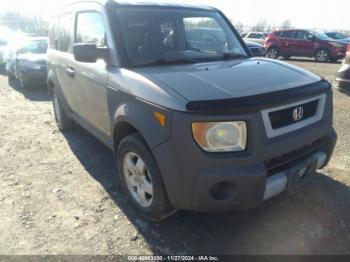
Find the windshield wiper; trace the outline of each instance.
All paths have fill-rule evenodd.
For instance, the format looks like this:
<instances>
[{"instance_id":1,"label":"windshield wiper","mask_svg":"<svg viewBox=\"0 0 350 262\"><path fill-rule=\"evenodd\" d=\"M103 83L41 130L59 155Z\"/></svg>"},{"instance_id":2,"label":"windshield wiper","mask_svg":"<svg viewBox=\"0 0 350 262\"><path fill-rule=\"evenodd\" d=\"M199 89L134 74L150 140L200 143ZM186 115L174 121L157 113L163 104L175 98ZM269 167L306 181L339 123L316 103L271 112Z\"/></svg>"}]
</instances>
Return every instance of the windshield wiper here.
<instances>
[{"instance_id":1,"label":"windshield wiper","mask_svg":"<svg viewBox=\"0 0 350 262\"><path fill-rule=\"evenodd\" d=\"M246 58L249 56L239 53L227 52L223 52L221 58L226 59L233 59Z\"/></svg>"},{"instance_id":2,"label":"windshield wiper","mask_svg":"<svg viewBox=\"0 0 350 262\"><path fill-rule=\"evenodd\" d=\"M164 58L160 58L154 60L140 63L131 65L134 67L139 67L157 65L161 65L176 64L193 63L197 62L197 61L193 59L182 58L176 59Z\"/></svg>"}]
</instances>

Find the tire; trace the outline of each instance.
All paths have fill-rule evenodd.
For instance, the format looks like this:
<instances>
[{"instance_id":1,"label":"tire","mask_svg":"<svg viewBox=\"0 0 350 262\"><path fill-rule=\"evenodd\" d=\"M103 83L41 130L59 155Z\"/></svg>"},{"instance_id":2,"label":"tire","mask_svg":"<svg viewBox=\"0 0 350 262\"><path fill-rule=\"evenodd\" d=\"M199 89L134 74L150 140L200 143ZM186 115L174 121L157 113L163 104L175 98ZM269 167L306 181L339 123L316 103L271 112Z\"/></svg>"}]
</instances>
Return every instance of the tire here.
<instances>
[{"instance_id":1,"label":"tire","mask_svg":"<svg viewBox=\"0 0 350 262\"><path fill-rule=\"evenodd\" d=\"M323 48L322 48L318 50L317 50L315 54L315 60L318 62L323 62L321 63L328 62L330 59L330 53L327 49Z\"/></svg>"},{"instance_id":2,"label":"tire","mask_svg":"<svg viewBox=\"0 0 350 262\"><path fill-rule=\"evenodd\" d=\"M152 222L158 222L163 220L175 212L168 199L160 172L151 152L141 136L136 133L125 137L119 144L117 152L117 164L118 172L122 186L126 193L129 201L136 209L141 216Z\"/></svg>"},{"instance_id":3,"label":"tire","mask_svg":"<svg viewBox=\"0 0 350 262\"><path fill-rule=\"evenodd\" d=\"M278 59L280 55L279 56L279 51L277 47L270 47L267 52L267 57L271 59Z\"/></svg>"},{"instance_id":4,"label":"tire","mask_svg":"<svg viewBox=\"0 0 350 262\"><path fill-rule=\"evenodd\" d=\"M284 56L282 57L286 60L289 60L291 56Z\"/></svg>"},{"instance_id":5,"label":"tire","mask_svg":"<svg viewBox=\"0 0 350 262\"><path fill-rule=\"evenodd\" d=\"M68 118L62 106L54 89L52 90L53 100L53 106L54 116L58 127L61 132L70 130L74 128L74 122L72 119Z\"/></svg>"}]
</instances>

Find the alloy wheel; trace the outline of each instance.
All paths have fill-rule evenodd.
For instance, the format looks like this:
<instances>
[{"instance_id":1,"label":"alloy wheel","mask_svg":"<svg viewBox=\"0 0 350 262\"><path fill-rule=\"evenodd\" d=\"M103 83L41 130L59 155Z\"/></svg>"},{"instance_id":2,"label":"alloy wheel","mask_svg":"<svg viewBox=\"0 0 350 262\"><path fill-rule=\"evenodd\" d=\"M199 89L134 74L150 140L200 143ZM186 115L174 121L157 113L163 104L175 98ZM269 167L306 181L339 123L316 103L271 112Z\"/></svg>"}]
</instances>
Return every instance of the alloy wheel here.
<instances>
[{"instance_id":1,"label":"alloy wheel","mask_svg":"<svg viewBox=\"0 0 350 262\"><path fill-rule=\"evenodd\" d=\"M319 50L316 55L316 57L317 61L321 62L325 62L328 61L329 55L328 56L328 51L324 50Z\"/></svg>"},{"instance_id":2,"label":"alloy wheel","mask_svg":"<svg viewBox=\"0 0 350 262\"><path fill-rule=\"evenodd\" d=\"M153 201L153 187L152 180L147 167L145 163L141 157L137 154L133 152L129 152L124 155L123 160L123 171L127 187L132 197L136 202L139 205L144 208L147 208L151 206Z\"/></svg>"},{"instance_id":3,"label":"alloy wheel","mask_svg":"<svg viewBox=\"0 0 350 262\"><path fill-rule=\"evenodd\" d=\"M277 59L278 57L278 50L276 48L272 48L268 50L268 57L272 59Z\"/></svg>"}]
</instances>

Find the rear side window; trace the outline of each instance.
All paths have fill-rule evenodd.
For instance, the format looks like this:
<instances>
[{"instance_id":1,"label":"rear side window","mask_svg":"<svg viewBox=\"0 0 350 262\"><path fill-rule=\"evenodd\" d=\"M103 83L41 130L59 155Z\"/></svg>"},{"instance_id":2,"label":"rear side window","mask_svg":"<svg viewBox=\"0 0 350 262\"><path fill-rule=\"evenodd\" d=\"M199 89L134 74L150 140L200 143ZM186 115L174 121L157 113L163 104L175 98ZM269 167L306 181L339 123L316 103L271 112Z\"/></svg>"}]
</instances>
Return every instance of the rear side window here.
<instances>
[{"instance_id":1,"label":"rear side window","mask_svg":"<svg viewBox=\"0 0 350 262\"><path fill-rule=\"evenodd\" d=\"M287 38L293 38L294 31L285 31L282 33L282 37Z\"/></svg>"},{"instance_id":2,"label":"rear side window","mask_svg":"<svg viewBox=\"0 0 350 262\"><path fill-rule=\"evenodd\" d=\"M101 47L106 46L106 33L101 15L95 12L86 12L82 13L79 13L77 17L77 21L75 41L77 43L85 43L96 44L97 47Z\"/></svg>"},{"instance_id":3,"label":"rear side window","mask_svg":"<svg viewBox=\"0 0 350 262\"><path fill-rule=\"evenodd\" d=\"M273 34L277 37L281 37L282 36L282 32L280 31L276 32Z\"/></svg>"},{"instance_id":4,"label":"rear side window","mask_svg":"<svg viewBox=\"0 0 350 262\"><path fill-rule=\"evenodd\" d=\"M57 36L58 30L58 17L54 17L50 22L49 29L49 47L53 49L57 49L57 44L58 34Z\"/></svg>"},{"instance_id":5,"label":"rear side window","mask_svg":"<svg viewBox=\"0 0 350 262\"><path fill-rule=\"evenodd\" d=\"M72 14L62 14L59 20L59 50L63 52L68 52L70 48L71 44L71 39L72 19Z\"/></svg>"}]
</instances>

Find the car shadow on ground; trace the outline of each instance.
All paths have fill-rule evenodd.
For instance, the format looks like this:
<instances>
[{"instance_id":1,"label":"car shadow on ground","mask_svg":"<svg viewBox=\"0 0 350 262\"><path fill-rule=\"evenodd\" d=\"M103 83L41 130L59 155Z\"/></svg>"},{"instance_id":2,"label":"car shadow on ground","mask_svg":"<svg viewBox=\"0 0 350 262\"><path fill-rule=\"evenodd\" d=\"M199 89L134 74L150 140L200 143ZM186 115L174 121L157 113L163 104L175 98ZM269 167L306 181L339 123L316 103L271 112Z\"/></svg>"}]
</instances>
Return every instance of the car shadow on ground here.
<instances>
[{"instance_id":1,"label":"car shadow on ground","mask_svg":"<svg viewBox=\"0 0 350 262\"><path fill-rule=\"evenodd\" d=\"M25 98L32 101L41 102L46 102L51 100L46 85L33 85L24 90L21 86L19 81L15 80L8 83L10 87L11 87L16 91L23 94Z\"/></svg>"},{"instance_id":2,"label":"car shadow on ground","mask_svg":"<svg viewBox=\"0 0 350 262\"><path fill-rule=\"evenodd\" d=\"M297 254L350 254L350 188L326 175L318 174L313 181L296 194L290 195L284 194L269 201L254 210L243 212L233 212L213 214L202 214L185 211L180 211L162 223L150 223L141 219L127 201L122 191L115 172L112 152L81 128L77 126L76 130L64 134L73 152L92 177L101 184L118 206L126 215L130 221L144 238L152 251L156 254L200 254Z\"/></svg>"}]
</instances>

